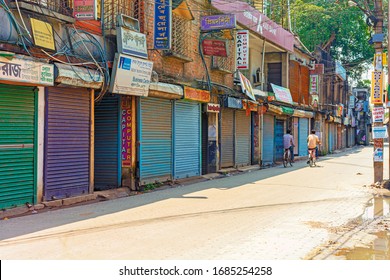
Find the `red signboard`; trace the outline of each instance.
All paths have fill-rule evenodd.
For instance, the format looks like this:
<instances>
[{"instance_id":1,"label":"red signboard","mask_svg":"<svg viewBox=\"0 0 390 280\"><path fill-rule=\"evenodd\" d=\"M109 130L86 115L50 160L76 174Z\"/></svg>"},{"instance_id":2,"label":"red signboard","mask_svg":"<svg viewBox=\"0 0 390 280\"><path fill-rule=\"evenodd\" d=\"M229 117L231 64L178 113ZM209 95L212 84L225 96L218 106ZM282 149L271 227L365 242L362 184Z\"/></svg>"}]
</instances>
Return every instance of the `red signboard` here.
<instances>
[{"instance_id":1,"label":"red signboard","mask_svg":"<svg viewBox=\"0 0 390 280\"><path fill-rule=\"evenodd\" d=\"M131 108L131 98L129 97L122 97L121 106L121 132L122 136L121 151L122 163L122 167L131 167L131 144L132 132L131 125L132 121Z\"/></svg>"},{"instance_id":2,"label":"red signboard","mask_svg":"<svg viewBox=\"0 0 390 280\"><path fill-rule=\"evenodd\" d=\"M205 90L202 90L185 86L184 89L184 98L186 99L193 100L201 102L209 102L210 100L210 92Z\"/></svg>"},{"instance_id":3,"label":"red signboard","mask_svg":"<svg viewBox=\"0 0 390 280\"><path fill-rule=\"evenodd\" d=\"M214 56L227 57L228 55L227 45L227 41L226 40L206 39L202 41L202 50L204 55Z\"/></svg>"}]
</instances>

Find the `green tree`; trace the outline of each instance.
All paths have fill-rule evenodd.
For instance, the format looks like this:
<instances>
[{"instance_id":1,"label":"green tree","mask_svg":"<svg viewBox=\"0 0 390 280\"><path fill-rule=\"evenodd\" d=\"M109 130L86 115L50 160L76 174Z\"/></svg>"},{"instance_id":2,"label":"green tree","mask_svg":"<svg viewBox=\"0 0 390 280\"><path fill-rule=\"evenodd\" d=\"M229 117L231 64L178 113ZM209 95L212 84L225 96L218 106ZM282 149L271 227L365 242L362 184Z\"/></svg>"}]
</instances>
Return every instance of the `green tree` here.
<instances>
[{"instance_id":1,"label":"green tree","mask_svg":"<svg viewBox=\"0 0 390 280\"><path fill-rule=\"evenodd\" d=\"M291 6L291 11L293 27L293 32L297 34L305 45L310 51L314 51L318 46L330 52L333 58L340 61L352 77L357 78L367 66L368 62L372 61L374 53L374 48L369 42L371 36L372 30L366 22L367 15L357 6L349 6L347 0L315 0L296 0Z\"/></svg>"}]
</instances>

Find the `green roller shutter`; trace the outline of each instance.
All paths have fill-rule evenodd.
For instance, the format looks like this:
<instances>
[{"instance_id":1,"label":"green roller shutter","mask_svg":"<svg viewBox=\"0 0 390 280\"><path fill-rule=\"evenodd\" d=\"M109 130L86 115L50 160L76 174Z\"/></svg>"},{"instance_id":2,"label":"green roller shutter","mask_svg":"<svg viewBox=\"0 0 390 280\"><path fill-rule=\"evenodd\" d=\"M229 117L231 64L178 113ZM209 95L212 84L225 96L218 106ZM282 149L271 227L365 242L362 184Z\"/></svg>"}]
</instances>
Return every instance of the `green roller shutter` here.
<instances>
[{"instance_id":1,"label":"green roller shutter","mask_svg":"<svg viewBox=\"0 0 390 280\"><path fill-rule=\"evenodd\" d=\"M36 101L33 87L15 86L0 84L0 208L7 208L28 203L35 204L35 147Z\"/></svg>"}]
</instances>

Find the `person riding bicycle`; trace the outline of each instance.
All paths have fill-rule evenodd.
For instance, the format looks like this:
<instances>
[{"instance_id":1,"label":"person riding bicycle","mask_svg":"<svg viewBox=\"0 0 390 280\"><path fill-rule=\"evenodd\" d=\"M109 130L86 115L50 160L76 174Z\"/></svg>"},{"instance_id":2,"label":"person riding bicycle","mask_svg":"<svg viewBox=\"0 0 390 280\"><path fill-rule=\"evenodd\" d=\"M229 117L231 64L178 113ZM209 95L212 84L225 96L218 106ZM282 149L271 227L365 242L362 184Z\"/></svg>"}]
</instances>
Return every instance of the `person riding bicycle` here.
<instances>
[{"instance_id":1,"label":"person riding bicycle","mask_svg":"<svg viewBox=\"0 0 390 280\"><path fill-rule=\"evenodd\" d=\"M293 163L294 161L294 156L293 147L295 147L294 140L293 136L291 134L291 130L288 129L286 133L286 134L283 135L283 139L284 147L285 150L288 149L290 150L291 160Z\"/></svg>"},{"instance_id":2,"label":"person riding bicycle","mask_svg":"<svg viewBox=\"0 0 390 280\"><path fill-rule=\"evenodd\" d=\"M316 156L317 144L320 145L321 143L318 137L315 133L315 130L311 130L311 133L307 138L308 147L309 155L311 154L314 161L316 160ZM308 165L310 162L310 160L308 160L307 163Z\"/></svg>"}]
</instances>

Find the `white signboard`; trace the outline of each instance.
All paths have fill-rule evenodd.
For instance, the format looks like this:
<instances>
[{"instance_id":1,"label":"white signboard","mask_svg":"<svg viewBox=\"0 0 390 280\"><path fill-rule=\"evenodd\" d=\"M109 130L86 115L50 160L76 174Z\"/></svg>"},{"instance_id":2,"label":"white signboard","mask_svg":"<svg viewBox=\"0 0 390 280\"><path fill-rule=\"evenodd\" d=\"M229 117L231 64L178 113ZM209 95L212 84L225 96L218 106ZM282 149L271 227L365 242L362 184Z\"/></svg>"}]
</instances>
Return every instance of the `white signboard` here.
<instances>
[{"instance_id":1,"label":"white signboard","mask_svg":"<svg viewBox=\"0 0 390 280\"><path fill-rule=\"evenodd\" d=\"M318 95L318 90L319 76L317 75L310 75L310 92L308 92L312 95Z\"/></svg>"},{"instance_id":2,"label":"white signboard","mask_svg":"<svg viewBox=\"0 0 390 280\"><path fill-rule=\"evenodd\" d=\"M123 94L128 95L143 96L147 96L148 94L153 66L153 62L150 61L132 57L127 55L116 53L115 58L114 65L111 79L110 90L113 93Z\"/></svg>"},{"instance_id":3,"label":"white signboard","mask_svg":"<svg viewBox=\"0 0 390 280\"><path fill-rule=\"evenodd\" d=\"M382 122L384 121L384 117L385 111L383 107L373 107L372 110L372 114L373 122Z\"/></svg>"},{"instance_id":4,"label":"white signboard","mask_svg":"<svg viewBox=\"0 0 390 280\"><path fill-rule=\"evenodd\" d=\"M387 126L382 126L378 127L372 127L373 139L381 139L386 138L388 137L387 130Z\"/></svg>"},{"instance_id":5,"label":"white signboard","mask_svg":"<svg viewBox=\"0 0 390 280\"><path fill-rule=\"evenodd\" d=\"M45 85L54 86L54 65L40 62L33 61L28 59L24 59L17 57L10 59L0 57L0 80L11 81L31 84L38 85Z\"/></svg>"},{"instance_id":6,"label":"white signboard","mask_svg":"<svg viewBox=\"0 0 390 280\"><path fill-rule=\"evenodd\" d=\"M237 69L249 69L249 34L248 30L239 30L238 32L237 30L236 41L236 63Z\"/></svg>"},{"instance_id":7,"label":"white signboard","mask_svg":"<svg viewBox=\"0 0 390 280\"><path fill-rule=\"evenodd\" d=\"M120 27L117 28L118 32L117 41L118 48L118 52L142 58L148 58L147 51L146 35L142 33L136 32L126 28Z\"/></svg>"}]
</instances>

